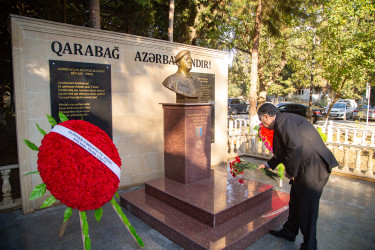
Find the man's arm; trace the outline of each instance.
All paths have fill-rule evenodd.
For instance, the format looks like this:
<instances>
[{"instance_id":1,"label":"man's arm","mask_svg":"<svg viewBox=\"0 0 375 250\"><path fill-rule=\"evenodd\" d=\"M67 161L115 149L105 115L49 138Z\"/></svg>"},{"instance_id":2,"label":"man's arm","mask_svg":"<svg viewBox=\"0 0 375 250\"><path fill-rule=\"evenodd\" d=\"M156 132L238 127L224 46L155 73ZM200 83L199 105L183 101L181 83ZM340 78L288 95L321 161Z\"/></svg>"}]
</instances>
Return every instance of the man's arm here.
<instances>
[{"instance_id":1,"label":"man's arm","mask_svg":"<svg viewBox=\"0 0 375 250\"><path fill-rule=\"evenodd\" d=\"M277 166L278 165L281 163L274 157L272 157L269 161L264 164L260 164L258 167L258 170L262 168L271 168L273 171Z\"/></svg>"},{"instance_id":2,"label":"man's arm","mask_svg":"<svg viewBox=\"0 0 375 250\"><path fill-rule=\"evenodd\" d=\"M278 165L281 163L274 157L272 157L269 161L264 164L260 164L258 168L258 170L262 168L271 168L273 171L277 166Z\"/></svg>"},{"instance_id":3,"label":"man's arm","mask_svg":"<svg viewBox=\"0 0 375 250\"><path fill-rule=\"evenodd\" d=\"M302 161L302 140L299 133L299 128L296 121L292 119L284 118L279 120L277 128L275 126L275 133L277 133L283 144L285 152L285 166L286 174L292 178L297 176L299 167Z\"/></svg>"},{"instance_id":4,"label":"man's arm","mask_svg":"<svg viewBox=\"0 0 375 250\"><path fill-rule=\"evenodd\" d=\"M260 164L257 169L259 170L263 168L272 168L267 164L269 163L264 163L266 164ZM285 176L289 179L295 180L293 179L295 178L289 175L287 174L289 173L285 173ZM274 168L273 169L274 171Z\"/></svg>"}]
</instances>

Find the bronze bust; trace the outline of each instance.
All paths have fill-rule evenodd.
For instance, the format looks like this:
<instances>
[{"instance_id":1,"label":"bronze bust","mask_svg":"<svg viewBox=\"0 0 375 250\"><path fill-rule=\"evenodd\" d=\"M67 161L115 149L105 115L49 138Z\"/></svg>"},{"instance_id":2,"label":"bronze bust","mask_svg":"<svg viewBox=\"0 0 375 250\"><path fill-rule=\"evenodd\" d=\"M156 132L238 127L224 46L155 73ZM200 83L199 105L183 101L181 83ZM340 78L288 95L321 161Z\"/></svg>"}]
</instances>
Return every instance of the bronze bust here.
<instances>
[{"instance_id":1,"label":"bronze bust","mask_svg":"<svg viewBox=\"0 0 375 250\"><path fill-rule=\"evenodd\" d=\"M176 94L176 102L180 103L189 102L198 102L199 98L203 95L203 86L199 79L191 75L190 71L192 68L192 59L189 50L183 50L176 55L175 62L178 66L178 69L176 73L167 77L162 84L167 88L175 92Z\"/></svg>"}]
</instances>

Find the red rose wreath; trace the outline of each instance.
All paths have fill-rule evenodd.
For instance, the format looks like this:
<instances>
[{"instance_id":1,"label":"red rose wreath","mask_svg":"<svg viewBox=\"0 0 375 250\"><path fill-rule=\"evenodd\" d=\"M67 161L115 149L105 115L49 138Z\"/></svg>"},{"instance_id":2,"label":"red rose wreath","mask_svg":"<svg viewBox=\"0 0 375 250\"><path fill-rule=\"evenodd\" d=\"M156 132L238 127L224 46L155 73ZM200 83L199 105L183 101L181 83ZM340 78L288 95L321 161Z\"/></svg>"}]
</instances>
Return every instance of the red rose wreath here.
<instances>
[{"instance_id":1,"label":"red rose wreath","mask_svg":"<svg viewBox=\"0 0 375 250\"><path fill-rule=\"evenodd\" d=\"M131 225L115 200L114 195L119 196L116 192L120 181L121 160L116 147L105 132L91 123L79 120L68 120L65 115L59 113L60 120L62 121L58 126L54 118L48 115L46 116L54 129L48 134L37 125L38 130L44 135L44 137L39 148L28 140L24 140L27 146L34 150L39 151L38 156L38 171L29 173L25 175L40 173L43 183L36 186L30 196L30 200L41 197L48 189L52 195L43 204L41 208L51 206L57 199L67 206L64 216L64 223L60 232L61 236L64 232L67 221L72 213L72 209L79 209L85 249L90 249L91 245L88 234L88 225L85 210L95 210L95 217L99 222L103 213L102 206L110 201L113 207L123 221L126 227L142 249L144 244Z\"/></svg>"},{"instance_id":2,"label":"red rose wreath","mask_svg":"<svg viewBox=\"0 0 375 250\"><path fill-rule=\"evenodd\" d=\"M81 211L95 209L99 208L110 200L117 190L119 183L118 177L104 164L83 148L71 140L57 133L51 132L44 137L39 148L38 161L38 167L41 177L47 188L54 197L69 207L77 209ZM94 145L115 162L117 166L121 166L121 160L117 150L112 141L105 132L93 124L79 120L62 121L59 125L70 129L79 134Z\"/></svg>"}]
</instances>

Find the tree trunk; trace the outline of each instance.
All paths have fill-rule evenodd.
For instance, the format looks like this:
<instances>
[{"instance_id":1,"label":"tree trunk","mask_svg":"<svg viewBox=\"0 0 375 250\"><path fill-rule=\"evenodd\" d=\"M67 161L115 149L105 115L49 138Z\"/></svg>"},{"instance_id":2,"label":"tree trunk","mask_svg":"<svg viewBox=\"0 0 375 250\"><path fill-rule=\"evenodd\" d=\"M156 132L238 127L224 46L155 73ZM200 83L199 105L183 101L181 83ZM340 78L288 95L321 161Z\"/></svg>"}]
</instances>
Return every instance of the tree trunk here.
<instances>
[{"instance_id":1,"label":"tree trunk","mask_svg":"<svg viewBox=\"0 0 375 250\"><path fill-rule=\"evenodd\" d=\"M333 106L338 100L341 96L342 90L345 83L348 77L349 76L345 76L341 84L340 88L338 92L336 92L334 99L330 105L326 114L326 120L324 126L327 126L329 117L329 115L333 107Z\"/></svg>"},{"instance_id":2,"label":"tree trunk","mask_svg":"<svg viewBox=\"0 0 375 250\"><path fill-rule=\"evenodd\" d=\"M173 42L173 31L174 15L174 0L170 0L169 18L168 37L170 42Z\"/></svg>"},{"instance_id":3,"label":"tree trunk","mask_svg":"<svg viewBox=\"0 0 375 250\"><path fill-rule=\"evenodd\" d=\"M258 91L257 106L261 105L262 104L266 101L266 98L268 87L266 83L266 78L264 74L263 67L264 66L263 63L259 63L258 66L259 87Z\"/></svg>"},{"instance_id":4,"label":"tree trunk","mask_svg":"<svg viewBox=\"0 0 375 250\"><path fill-rule=\"evenodd\" d=\"M196 27L200 25L198 24L202 21L198 18L200 18L200 14L204 9L204 7L202 5L198 4L196 6L196 14L193 26L191 26L189 27L190 33L190 38L189 40L191 45L197 45L197 29Z\"/></svg>"},{"instance_id":5,"label":"tree trunk","mask_svg":"<svg viewBox=\"0 0 375 250\"><path fill-rule=\"evenodd\" d=\"M258 73L259 51L259 45L260 33L262 18L262 0L258 0L258 4L255 21L254 34L252 52L251 72L250 75L251 79L250 80L249 102L250 106L249 115L249 122L250 128L251 133L255 133L255 130L251 129L257 124L258 120L256 109L257 111L257 91Z\"/></svg>"},{"instance_id":6,"label":"tree trunk","mask_svg":"<svg viewBox=\"0 0 375 250\"><path fill-rule=\"evenodd\" d=\"M62 5L63 11L63 23L66 23L67 22L66 17L67 12L66 7L66 0L63 0L62 4L63 6Z\"/></svg>"},{"instance_id":7,"label":"tree trunk","mask_svg":"<svg viewBox=\"0 0 375 250\"><path fill-rule=\"evenodd\" d=\"M197 41L197 31L195 27L190 27L190 44L192 45L196 45Z\"/></svg>"},{"instance_id":8,"label":"tree trunk","mask_svg":"<svg viewBox=\"0 0 375 250\"><path fill-rule=\"evenodd\" d=\"M100 7L99 0L90 0L89 7L90 14L89 19L89 24L91 28L95 28L99 29L101 28L100 19Z\"/></svg>"}]
</instances>

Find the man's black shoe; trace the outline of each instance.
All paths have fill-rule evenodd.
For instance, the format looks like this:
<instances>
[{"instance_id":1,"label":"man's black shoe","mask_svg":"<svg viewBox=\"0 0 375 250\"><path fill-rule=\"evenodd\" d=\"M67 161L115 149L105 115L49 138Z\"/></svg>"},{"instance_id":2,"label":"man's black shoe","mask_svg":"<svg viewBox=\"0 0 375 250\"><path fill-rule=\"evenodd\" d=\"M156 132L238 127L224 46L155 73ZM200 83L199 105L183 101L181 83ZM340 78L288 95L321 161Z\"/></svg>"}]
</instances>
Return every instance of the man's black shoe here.
<instances>
[{"instance_id":1,"label":"man's black shoe","mask_svg":"<svg viewBox=\"0 0 375 250\"><path fill-rule=\"evenodd\" d=\"M284 238L288 240L289 241L294 242L295 240L295 235L294 237L289 235L285 229L281 229L280 231L271 230L268 232L274 236L281 238Z\"/></svg>"}]
</instances>

